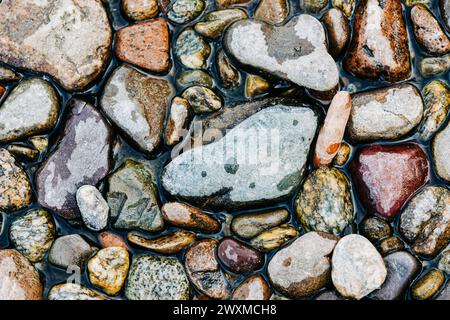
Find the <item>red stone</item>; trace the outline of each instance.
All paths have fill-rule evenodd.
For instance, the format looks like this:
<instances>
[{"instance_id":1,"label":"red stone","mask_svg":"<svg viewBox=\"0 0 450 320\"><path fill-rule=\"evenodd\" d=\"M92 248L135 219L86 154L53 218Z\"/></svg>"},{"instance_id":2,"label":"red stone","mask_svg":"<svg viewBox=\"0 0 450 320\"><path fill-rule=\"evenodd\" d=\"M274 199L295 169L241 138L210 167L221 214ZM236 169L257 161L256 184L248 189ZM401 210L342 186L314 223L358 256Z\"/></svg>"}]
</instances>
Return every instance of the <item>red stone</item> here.
<instances>
[{"instance_id":1,"label":"red stone","mask_svg":"<svg viewBox=\"0 0 450 320\"><path fill-rule=\"evenodd\" d=\"M264 259L264 255L260 252L242 243L232 239L223 239L220 243L217 250L217 255L221 262L233 272L241 274L257 270L263 265Z\"/></svg>"},{"instance_id":2,"label":"red stone","mask_svg":"<svg viewBox=\"0 0 450 320\"><path fill-rule=\"evenodd\" d=\"M428 181L429 173L429 168L427 156L419 146L411 143L397 145L374 145L365 147L360 150L350 165L350 173L354 184L354 188L363 206L369 213L378 215L385 218L391 219L396 215L409 197Z\"/></svg>"}]
</instances>

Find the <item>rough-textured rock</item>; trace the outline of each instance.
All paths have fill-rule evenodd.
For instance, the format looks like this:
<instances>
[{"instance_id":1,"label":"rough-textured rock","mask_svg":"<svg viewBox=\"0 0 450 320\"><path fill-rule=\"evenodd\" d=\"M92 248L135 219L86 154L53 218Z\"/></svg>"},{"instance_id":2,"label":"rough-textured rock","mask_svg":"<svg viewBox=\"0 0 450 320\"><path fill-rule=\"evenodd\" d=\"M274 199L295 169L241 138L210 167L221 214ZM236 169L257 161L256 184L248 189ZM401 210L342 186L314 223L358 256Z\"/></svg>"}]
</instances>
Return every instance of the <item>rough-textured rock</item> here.
<instances>
[{"instance_id":1,"label":"rough-textured rock","mask_svg":"<svg viewBox=\"0 0 450 320\"><path fill-rule=\"evenodd\" d=\"M399 230L404 238L412 244L412 250L419 255L429 258L435 257L447 244L450 238L450 190L442 186L427 186L418 193L408 202L403 211L400 218Z\"/></svg>"},{"instance_id":2,"label":"rough-textured rock","mask_svg":"<svg viewBox=\"0 0 450 320\"><path fill-rule=\"evenodd\" d=\"M169 115L166 126L165 137L165 141L167 145L173 145L177 143L183 139L187 134L190 124L192 117L192 112L189 103L186 99L179 97L175 97L171 103Z\"/></svg>"},{"instance_id":3,"label":"rough-textured rock","mask_svg":"<svg viewBox=\"0 0 450 320\"><path fill-rule=\"evenodd\" d=\"M364 237L356 234L352 234L344 237L338 242L333 252L332 261L332 280L335 287L342 296L356 299L360 299L364 297L374 290L380 288L384 282L387 274L385 265L381 256L373 245Z\"/></svg>"},{"instance_id":4,"label":"rough-textured rock","mask_svg":"<svg viewBox=\"0 0 450 320\"><path fill-rule=\"evenodd\" d=\"M101 289L110 295L115 295L120 291L124 283L128 273L130 263L129 260L129 255L127 250L121 247L108 247L98 251L95 256L90 259L88 263L89 281L90 279L91 284Z\"/></svg>"},{"instance_id":5,"label":"rough-textured rock","mask_svg":"<svg viewBox=\"0 0 450 320\"><path fill-rule=\"evenodd\" d=\"M333 98L329 107L323 124L319 132L315 148L313 159L313 163L315 167L326 166L330 165L339 150L345 131L351 110L352 104L349 93L345 91L339 91Z\"/></svg>"},{"instance_id":6,"label":"rough-textured rock","mask_svg":"<svg viewBox=\"0 0 450 320\"><path fill-rule=\"evenodd\" d=\"M411 72L411 67L407 33L404 19L402 13L402 5L401 1L395 0L389 0L381 2L377 0L363 0L358 2L355 14L352 42L344 62L344 66L346 70L360 78L375 79L381 78L390 81L399 81L408 78Z\"/></svg>"},{"instance_id":7,"label":"rough-textured rock","mask_svg":"<svg viewBox=\"0 0 450 320\"><path fill-rule=\"evenodd\" d=\"M260 0L255 10L254 17L255 18L270 24L280 24L284 22L287 18L289 14L289 1L285 0Z\"/></svg>"},{"instance_id":8,"label":"rough-textured rock","mask_svg":"<svg viewBox=\"0 0 450 320\"><path fill-rule=\"evenodd\" d=\"M46 132L52 129L55 125L58 119L59 109L59 103L57 94L54 88L46 81L37 78L33 78L21 82L14 88L0 108L0 142L9 142L18 140L33 135Z\"/></svg>"},{"instance_id":9,"label":"rough-textured rock","mask_svg":"<svg viewBox=\"0 0 450 320\"><path fill-rule=\"evenodd\" d=\"M332 252L337 242L337 237L325 233L317 232L309 232L299 238L286 247L277 252L270 261L267 268L268 275L274 287L282 293L294 298L302 298L310 295L316 292L330 283L331 266L329 256Z\"/></svg>"},{"instance_id":10,"label":"rough-textured rock","mask_svg":"<svg viewBox=\"0 0 450 320\"><path fill-rule=\"evenodd\" d=\"M224 37L224 47L230 55L243 65L260 70L289 81L301 86L318 91L328 91L334 89L338 83L338 70L335 62L332 57L328 54L325 42L326 38L325 32L320 22L311 15L303 14L294 18L281 27L272 26L266 23L254 20L241 20L235 23L226 30Z\"/></svg>"},{"instance_id":11,"label":"rough-textured rock","mask_svg":"<svg viewBox=\"0 0 450 320\"><path fill-rule=\"evenodd\" d=\"M402 240L395 236L393 236L388 238L381 241L379 245L379 251L383 256L395 251L402 250L406 247L405 246Z\"/></svg>"},{"instance_id":12,"label":"rough-textured rock","mask_svg":"<svg viewBox=\"0 0 450 320\"><path fill-rule=\"evenodd\" d=\"M174 51L175 55L178 59L185 67L193 69L205 69L207 65L207 59L211 52L211 48L209 44L199 35L191 28L187 28L180 33L175 43Z\"/></svg>"},{"instance_id":13,"label":"rough-textured rock","mask_svg":"<svg viewBox=\"0 0 450 320\"><path fill-rule=\"evenodd\" d=\"M450 109L450 89L447 84L439 80L433 80L426 85L423 89L423 94L425 105L424 117L417 131L420 139L427 142L440 128L444 122Z\"/></svg>"},{"instance_id":14,"label":"rough-textured rock","mask_svg":"<svg viewBox=\"0 0 450 320\"><path fill-rule=\"evenodd\" d=\"M424 4L416 4L411 10L411 19L415 38L418 43L428 54L437 55L442 55L450 52L450 40L436 19Z\"/></svg>"},{"instance_id":15,"label":"rough-textured rock","mask_svg":"<svg viewBox=\"0 0 450 320\"><path fill-rule=\"evenodd\" d=\"M131 142L145 152L149 153L156 149L161 143L165 117L173 90L170 84L167 80L150 76L128 66L124 65L115 70L107 82L101 100L101 107L107 116Z\"/></svg>"},{"instance_id":16,"label":"rough-textured rock","mask_svg":"<svg viewBox=\"0 0 450 320\"><path fill-rule=\"evenodd\" d=\"M48 297L49 300L60 300L64 301L71 300L106 300L107 298L101 294L90 289L82 286L78 284L70 283L64 283L52 287L49 292Z\"/></svg>"},{"instance_id":17,"label":"rough-textured rock","mask_svg":"<svg viewBox=\"0 0 450 320\"><path fill-rule=\"evenodd\" d=\"M128 299L133 300L188 300L190 297L190 292L189 283L182 265L176 258L171 257L143 255L135 258L132 263L125 288L125 294Z\"/></svg>"},{"instance_id":18,"label":"rough-textured rock","mask_svg":"<svg viewBox=\"0 0 450 320\"><path fill-rule=\"evenodd\" d=\"M29 260L34 263L42 260L53 243L56 233L56 228L52 217L46 210L40 209L32 210L25 215L17 219L11 224L10 231L10 238L15 248Z\"/></svg>"},{"instance_id":19,"label":"rough-textured rock","mask_svg":"<svg viewBox=\"0 0 450 320\"><path fill-rule=\"evenodd\" d=\"M42 300L43 286L39 277L39 274L29 261L17 251L12 249L4 249L0 251L0 300Z\"/></svg>"},{"instance_id":20,"label":"rough-textured rock","mask_svg":"<svg viewBox=\"0 0 450 320\"><path fill-rule=\"evenodd\" d=\"M276 227L270 230L264 232L254 238L250 241L250 245L260 251L267 252L275 249L283 245L290 240L298 236L298 232L294 227L290 225L281 225L283 226Z\"/></svg>"},{"instance_id":21,"label":"rough-textured rock","mask_svg":"<svg viewBox=\"0 0 450 320\"><path fill-rule=\"evenodd\" d=\"M372 242L375 243L380 241L391 236L392 232L390 225L384 220L380 218L376 217L371 217L362 221L360 225L360 233Z\"/></svg>"},{"instance_id":22,"label":"rough-textured rock","mask_svg":"<svg viewBox=\"0 0 450 320\"><path fill-rule=\"evenodd\" d=\"M450 250L448 250L443 252L439 260L438 267L439 269L443 271L447 274L450 274Z\"/></svg>"},{"instance_id":23,"label":"rough-textured rock","mask_svg":"<svg viewBox=\"0 0 450 320\"><path fill-rule=\"evenodd\" d=\"M109 213L109 207L106 201L98 190L98 189L93 186L89 185L83 185L78 189L76 194L77 204L81 213L81 216L86 227L92 230L97 231L104 229L107 225Z\"/></svg>"},{"instance_id":24,"label":"rough-textured rock","mask_svg":"<svg viewBox=\"0 0 450 320\"><path fill-rule=\"evenodd\" d=\"M425 77L429 77L440 74L441 73L447 72L450 68L450 55L443 55L445 56L437 57L427 57L422 59L419 63L419 64L418 68L420 73Z\"/></svg>"},{"instance_id":25,"label":"rough-textured rock","mask_svg":"<svg viewBox=\"0 0 450 320\"><path fill-rule=\"evenodd\" d=\"M269 300L271 295L271 291L269 286L262 276L258 275L254 275L249 277L242 282L238 286L234 291L231 297L232 300Z\"/></svg>"},{"instance_id":26,"label":"rough-textured rock","mask_svg":"<svg viewBox=\"0 0 450 320\"><path fill-rule=\"evenodd\" d=\"M291 194L298 185L302 177L310 145L316 131L317 123L317 117L314 111L309 108L291 106L279 103L274 106L267 104L262 104L265 108L245 119L246 107L238 111L241 115L226 111L222 115L226 114L233 117L224 121L242 121L227 132L224 138L204 146L188 150L174 159L165 168L162 175L162 185L170 194L197 204L203 207L226 209L265 204L285 199ZM230 147L243 147L247 149L244 145L253 146L240 155L230 156ZM277 150L276 155L266 153L270 145L270 150ZM219 121L218 126L222 128L227 127L227 123ZM271 138L271 132L276 132L278 139ZM209 126L212 122L206 121L205 125Z\"/></svg>"},{"instance_id":27,"label":"rough-textured rock","mask_svg":"<svg viewBox=\"0 0 450 320\"><path fill-rule=\"evenodd\" d=\"M77 188L84 184L95 185L111 170L111 144L113 136L113 131L98 111L91 105L81 100L73 99L67 105L69 114L56 147L43 163L36 174L36 185L38 200L41 205L55 211L63 217L69 219L80 217L75 198Z\"/></svg>"},{"instance_id":28,"label":"rough-textured rock","mask_svg":"<svg viewBox=\"0 0 450 320\"><path fill-rule=\"evenodd\" d=\"M221 241L218 246L217 251L217 256L225 266L235 273L241 274L254 271L258 269L263 265L264 261L264 255L258 251L255 250L242 243L230 238L226 238Z\"/></svg>"},{"instance_id":29,"label":"rough-textured rock","mask_svg":"<svg viewBox=\"0 0 450 320\"><path fill-rule=\"evenodd\" d=\"M180 230L178 230L173 233L164 235L153 239L148 239L133 232L128 234L128 240L132 243L140 247L156 252L164 254L173 254L177 253L186 248L190 245L196 240L196 236L194 233Z\"/></svg>"},{"instance_id":30,"label":"rough-textured rock","mask_svg":"<svg viewBox=\"0 0 450 320\"><path fill-rule=\"evenodd\" d=\"M69 267L77 266L81 268L88 257L92 254L93 250L91 246L78 234L73 234L60 237L55 240L50 250L48 257L49 262L65 269Z\"/></svg>"},{"instance_id":31,"label":"rough-textured rock","mask_svg":"<svg viewBox=\"0 0 450 320\"><path fill-rule=\"evenodd\" d=\"M266 230L279 225L288 220L290 215L288 211L284 209L278 209L260 213L244 214L234 217L231 223L231 229L234 233L240 237L245 239L249 239L254 237Z\"/></svg>"},{"instance_id":32,"label":"rough-textured rock","mask_svg":"<svg viewBox=\"0 0 450 320\"><path fill-rule=\"evenodd\" d=\"M439 290L445 282L445 277L441 270L436 269L432 269L428 272L421 278L416 282L414 284L411 289L411 295L413 299L418 300L427 300L431 298L436 295Z\"/></svg>"},{"instance_id":33,"label":"rough-textured rock","mask_svg":"<svg viewBox=\"0 0 450 320\"><path fill-rule=\"evenodd\" d=\"M192 20L196 19L203 11L205 7L205 2L202 0L174 0L170 1L170 5L168 9L167 15L170 21L179 24L183 24Z\"/></svg>"},{"instance_id":34,"label":"rough-textured rock","mask_svg":"<svg viewBox=\"0 0 450 320\"><path fill-rule=\"evenodd\" d=\"M169 31L166 20L159 18L127 26L116 33L115 50L117 57L121 60L151 71L160 73L168 70L170 64L169 47Z\"/></svg>"},{"instance_id":35,"label":"rough-textured rock","mask_svg":"<svg viewBox=\"0 0 450 320\"><path fill-rule=\"evenodd\" d=\"M411 84L401 84L379 89L372 90L352 95L352 107L347 129L347 136L356 142L367 141L372 141L382 139L397 139L407 134L419 124L422 119L424 108L421 96L419 90Z\"/></svg>"},{"instance_id":36,"label":"rough-textured rock","mask_svg":"<svg viewBox=\"0 0 450 320\"><path fill-rule=\"evenodd\" d=\"M198 69L194 70L186 70L181 72L178 76L176 80L178 86L184 88L197 85L204 86L209 88L213 88L213 83L214 81L211 75L205 71L203 70Z\"/></svg>"},{"instance_id":37,"label":"rough-textured rock","mask_svg":"<svg viewBox=\"0 0 450 320\"><path fill-rule=\"evenodd\" d=\"M351 17L355 6L355 0L332 0L333 7L337 8L343 11L347 17Z\"/></svg>"},{"instance_id":38,"label":"rough-textured rock","mask_svg":"<svg viewBox=\"0 0 450 320\"><path fill-rule=\"evenodd\" d=\"M225 88L230 89L240 86L242 79L241 75L239 71L232 63L222 49L219 49L216 55L216 62L218 75L221 83Z\"/></svg>"},{"instance_id":39,"label":"rough-textured rock","mask_svg":"<svg viewBox=\"0 0 450 320\"><path fill-rule=\"evenodd\" d=\"M194 286L201 292L210 298L217 299L227 299L231 294L228 282L217 261L215 256L215 252L218 244L216 240L212 239L203 239L193 244L187 251L185 257L185 267L187 275Z\"/></svg>"},{"instance_id":40,"label":"rough-textured rock","mask_svg":"<svg viewBox=\"0 0 450 320\"><path fill-rule=\"evenodd\" d=\"M245 11L240 9L224 9L207 13L202 21L195 24L194 29L200 34L208 38L216 39L221 36L222 32L231 24L236 21L243 19L248 17Z\"/></svg>"},{"instance_id":41,"label":"rough-textured rock","mask_svg":"<svg viewBox=\"0 0 450 320\"><path fill-rule=\"evenodd\" d=\"M104 231L98 235L98 238L99 242L103 248L112 247L121 247L125 249L129 249L126 243L121 236L118 235L108 231Z\"/></svg>"},{"instance_id":42,"label":"rough-textured rock","mask_svg":"<svg viewBox=\"0 0 450 320\"><path fill-rule=\"evenodd\" d=\"M344 13L340 9L332 8L325 13L321 19L327 31L328 37L328 50L332 56L336 58L342 53L350 39L350 32L351 32L348 20Z\"/></svg>"},{"instance_id":43,"label":"rough-textured rock","mask_svg":"<svg viewBox=\"0 0 450 320\"><path fill-rule=\"evenodd\" d=\"M335 168L328 168L324 167L315 170L308 176L296 200L295 206L297 215L304 228L308 231L321 231L338 235L344 230L346 226L352 222L355 216L349 181L343 172Z\"/></svg>"},{"instance_id":44,"label":"rough-textured rock","mask_svg":"<svg viewBox=\"0 0 450 320\"><path fill-rule=\"evenodd\" d=\"M192 86L187 89L182 93L182 97L187 100L195 113L198 114L211 112L219 110L222 106L222 101L220 97L212 90L206 87L202 86Z\"/></svg>"},{"instance_id":45,"label":"rough-textured rock","mask_svg":"<svg viewBox=\"0 0 450 320\"><path fill-rule=\"evenodd\" d=\"M0 3L0 11L9 13L0 17L0 61L13 65L13 66L47 73L54 77L68 90L81 90L97 78L105 66L109 56L109 51L112 39L112 32L108 20L107 14L101 2L96 0L77 1L73 0L26 1L18 3L14 0L5 0Z\"/></svg>"},{"instance_id":46,"label":"rough-textured rock","mask_svg":"<svg viewBox=\"0 0 450 320\"><path fill-rule=\"evenodd\" d=\"M153 232L163 230L164 224L158 203L157 188L153 181L152 173L149 168L145 167L144 164L127 159L119 169L109 176L108 181L109 188L107 195L107 200L111 210L111 216L116 219L113 226L120 229L131 229L138 228L147 231Z\"/></svg>"},{"instance_id":47,"label":"rough-textured rock","mask_svg":"<svg viewBox=\"0 0 450 320\"><path fill-rule=\"evenodd\" d=\"M419 272L420 272L421 266L417 259L406 251L400 251L387 255L389 256L384 257L384 262L387 269L387 276L385 281L379 290L374 291L369 297L376 300L397 300L402 298L409 285Z\"/></svg>"},{"instance_id":48,"label":"rough-textured rock","mask_svg":"<svg viewBox=\"0 0 450 320\"><path fill-rule=\"evenodd\" d=\"M268 82L263 78L259 76L251 74L248 74L246 78L245 85L245 96L249 98L253 98L258 95L265 93L269 90L270 86L270 83Z\"/></svg>"},{"instance_id":49,"label":"rough-textured rock","mask_svg":"<svg viewBox=\"0 0 450 320\"><path fill-rule=\"evenodd\" d=\"M0 210L10 212L15 211L28 206L31 202L32 193L30 181L26 173L20 165L18 165L12 155L6 149L0 149L0 169L1 173L0 180Z\"/></svg>"},{"instance_id":50,"label":"rough-textured rock","mask_svg":"<svg viewBox=\"0 0 450 320\"><path fill-rule=\"evenodd\" d=\"M151 18L157 15L159 10L158 7L158 0L122 0L122 8L126 16L131 19L136 20L142 20L146 19Z\"/></svg>"},{"instance_id":51,"label":"rough-textured rock","mask_svg":"<svg viewBox=\"0 0 450 320\"><path fill-rule=\"evenodd\" d=\"M197 230L208 233L215 233L221 230L221 224L214 218L208 214L192 206L182 203L174 202L170 202L164 204L161 209L164 220L168 223L175 226L182 228L187 228Z\"/></svg>"},{"instance_id":52,"label":"rough-textured rock","mask_svg":"<svg viewBox=\"0 0 450 320\"><path fill-rule=\"evenodd\" d=\"M3 66L0 66L0 81L5 82L16 81L21 79L21 76L11 69Z\"/></svg>"},{"instance_id":53,"label":"rough-textured rock","mask_svg":"<svg viewBox=\"0 0 450 320\"><path fill-rule=\"evenodd\" d=\"M427 157L423 150L416 144L407 143L398 145L373 145L361 148L350 165L350 171L357 195L363 206L368 212L389 219L395 216L408 198L423 185L428 180L429 170Z\"/></svg>"},{"instance_id":54,"label":"rough-textured rock","mask_svg":"<svg viewBox=\"0 0 450 320\"><path fill-rule=\"evenodd\" d=\"M342 142L337 153L336 154L333 160L333 165L338 166L343 166L346 164L350 157L352 151L352 147L348 144L346 142Z\"/></svg>"},{"instance_id":55,"label":"rough-textured rock","mask_svg":"<svg viewBox=\"0 0 450 320\"><path fill-rule=\"evenodd\" d=\"M446 124L448 125L441 131L437 133L432 143L432 150L434 166L437 174L440 178L450 183L450 124Z\"/></svg>"}]
</instances>

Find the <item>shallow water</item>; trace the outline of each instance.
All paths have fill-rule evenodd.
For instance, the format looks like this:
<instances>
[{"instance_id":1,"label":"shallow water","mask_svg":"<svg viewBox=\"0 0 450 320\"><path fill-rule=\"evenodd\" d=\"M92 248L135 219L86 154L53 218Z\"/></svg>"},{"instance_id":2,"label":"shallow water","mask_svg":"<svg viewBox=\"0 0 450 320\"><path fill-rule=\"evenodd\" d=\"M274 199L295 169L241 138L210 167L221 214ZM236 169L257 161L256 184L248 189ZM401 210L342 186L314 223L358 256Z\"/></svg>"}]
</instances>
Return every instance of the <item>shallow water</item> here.
<instances>
[{"instance_id":1,"label":"shallow water","mask_svg":"<svg viewBox=\"0 0 450 320\"><path fill-rule=\"evenodd\" d=\"M91 102L97 107L105 81L119 64L117 59L112 51L112 56L106 69L101 78L84 92L70 93L64 90L50 77L19 70L25 79L26 78L38 76L50 81L58 90L63 111L68 100L74 96L80 97ZM448 82L448 74L443 74L426 80L421 77L416 68L423 54L415 42L411 28L409 8L405 7L404 13L407 21L413 70L411 78L405 82L414 84L421 90L425 84L434 79L441 79ZM121 159L129 157L140 159L147 159L156 169L159 174L162 168L170 159L170 148L163 146L149 158L125 144L121 149L115 162L116 167L120 165ZM244 94L244 81L242 85L234 91L224 90L217 81L215 61L215 52L221 45L221 39L210 43L212 51L209 60L209 69L215 80L215 85L224 100L225 104L247 100ZM80 223L66 221L54 213L58 236L76 233L83 235L90 243L100 248L97 238L98 233L90 231ZM53 285L63 282L70 276L65 270L52 265L45 261L38 266L45 284L45 297ZM356 87L358 91L385 86L389 83L383 81L366 81L353 77L342 69L342 57L345 56L345 51L337 62L341 71L341 89L347 89L349 84ZM31 208L39 207L35 200L31 207L12 214L3 214L3 227L0 231L0 248L11 248L8 234L11 221L24 214ZM115 31L131 23L122 16L119 4L121 0L109 0L109 7L110 21ZM171 40L172 44L181 30L202 19L205 13L215 9L214 1L207 0L207 8L201 16L195 20L182 26L171 25ZM291 213L291 219L290 223L303 233L303 231L297 221L293 207L295 196L288 201L271 207L262 208L266 209L281 207L288 209ZM358 230L359 224L365 216L365 211L360 205L354 193L353 195L354 202L357 215L354 225L343 233L349 233ZM376 143L393 144L409 141L419 143L431 158L429 143L423 144L417 140L414 133L401 140L393 142L381 141ZM170 80L175 88L174 77L183 70L181 66L172 56L172 66L168 74L161 76ZM61 112L60 119L55 129L49 133L50 144L49 153L60 130L65 113ZM46 154L42 154L38 162L26 164L25 168L33 183L34 173ZM289 86L284 82L274 83L274 89L267 94L274 97ZM430 184L446 184L436 176L434 169L430 165ZM423 266L421 275L436 264L438 258L429 261L423 260ZM297 1L290 1L291 16L301 13ZM435 16L442 21L436 0L433 0L430 7ZM170 200L158 182L161 205ZM148 251L139 249L130 245L132 255L143 254L153 254ZM198 234L199 238L206 237L220 239L225 236L223 231L215 235ZM87 287L91 287L85 270L82 274L81 283ZM109 226L107 230L112 231L120 235L125 239L128 232L113 229ZM220 220L224 222L228 213L223 212L213 213ZM256 5L252 4L244 8L251 17ZM399 216L391 223L396 236ZM267 280L266 271L267 263L261 269L255 272L262 274ZM352 154L366 144L353 145ZM233 214L244 212L261 211L261 207L257 209L235 212ZM266 255L266 261L278 250L274 250ZM170 233L174 228L170 227L159 234ZM8 93L17 83L13 83L7 86ZM182 261L185 252L181 252L176 256ZM240 275L234 283L238 284L245 276ZM326 8L314 16L320 18L326 10ZM312 166L308 166L305 178L310 171ZM348 175L347 166L341 168ZM405 295L405 299L409 299L409 290ZM182 88L176 88L177 94L181 92ZM116 297L123 298L123 292ZM243 80L245 80L245 72L242 72ZM99 187L104 189L104 183ZM326 110L325 104L322 111Z\"/></svg>"}]
</instances>

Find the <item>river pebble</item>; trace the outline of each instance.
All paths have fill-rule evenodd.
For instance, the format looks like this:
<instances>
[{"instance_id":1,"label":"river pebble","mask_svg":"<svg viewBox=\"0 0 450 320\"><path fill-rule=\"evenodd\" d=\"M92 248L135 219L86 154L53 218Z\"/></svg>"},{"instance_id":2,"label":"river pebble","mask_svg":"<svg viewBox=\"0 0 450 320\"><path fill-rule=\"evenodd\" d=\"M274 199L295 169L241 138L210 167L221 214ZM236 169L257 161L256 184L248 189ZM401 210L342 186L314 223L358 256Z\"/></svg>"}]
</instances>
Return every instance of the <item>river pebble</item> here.
<instances>
[{"instance_id":1,"label":"river pebble","mask_svg":"<svg viewBox=\"0 0 450 320\"><path fill-rule=\"evenodd\" d=\"M99 231L103 229L107 226L109 214L109 207L106 201L98 190L98 189L93 186L89 185L82 185L77 191L76 196L77 202L84 224L90 229L95 231Z\"/></svg>"},{"instance_id":2,"label":"river pebble","mask_svg":"<svg viewBox=\"0 0 450 320\"><path fill-rule=\"evenodd\" d=\"M443 271L447 274L450 274L450 250L449 250L442 252L440 259L439 258L438 269L439 269Z\"/></svg>"},{"instance_id":3,"label":"river pebble","mask_svg":"<svg viewBox=\"0 0 450 320\"><path fill-rule=\"evenodd\" d=\"M450 124L446 124L448 125L441 131L437 133L432 143L432 147L433 161L436 172L439 177L445 181L450 182Z\"/></svg>"},{"instance_id":4,"label":"river pebble","mask_svg":"<svg viewBox=\"0 0 450 320\"><path fill-rule=\"evenodd\" d=\"M250 241L250 245L256 249L260 251L265 252L271 251L283 245L293 238L297 237L298 233L296 229L289 225L281 225L283 226L276 227L270 230L264 232L254 238Z\"/></svg>"},{"instance_id":5,"label":"river pebble","mask_svg":"<svg viewBox=\"0 0 450 320\"><path fill-rule=\"evenodd\" d=\"M279 225L288 220L290 215L288 211L284 209L278 209L274 210L260 213L242 214L234 217L231 223L231 229L235 234L244 239L249 239L254 237L266 230Z\"/></svg>"},{"instance_id":6,"label":"river pebble","mask_svg":"<svg viewBox=\"0 0 450 320\"><path fill-rule=\"evenodd\" d=\"M187 28L180 33L175 43L174 53L178 59L186 68L197 69L205 69L207 64L207 59L211 52L211 48L209 44L203 40L203 38L196 33L193 29Z\"/></svg>"},{"instance_id":7,"label":"river pebble","mask_svg":"<svg viewBox=\"0 0 450 320\"><path fill-rule=\"evenodd\" d=\"M234 300L269 300L271 295L271 291L269 286L262 276L258 275L254 275L249 277L239 284L232 294L231 299Z\"/></svg>"},{"instance_id":8,"label":"river pebble","mask_svg":"<svg viewBox=\"0 0 450 320\"><path fill-rule=\"evenodd\" d=\"M362 221L360 225L360 231L362 235L374 243L378 242L391 236L392 232L390 225L384 220L380 218L373 216L375 217L370 217Z\"/></svg>"},{"instance_id":9,"label":"river pebble","mask_svg":"<svg viewBox=\"0 0 450 320\"><path fill-rule=\"evenodd\" d=\"M336 58L342 53L350 39L350 28L348 20L344 13L338 9L332 8L325 13L322 17L321 20L325 27L327 31L328 37L328 50L332 56Z\"/></svg>"},{"instance_id":10,"label":"river pebble","mask_svg":"<svg viewBox=\"0 0 450 320\"><path fill-rule=\"evenodd\" d=\"M175 23L182 24L188 22L197 18L203 11L205 7L205 2L202 0L172 0L168 8L167 15L169 20Z\"/></svg>"},{"instance_id":11,"label":"river pebble","mask_svg":"<svg viewBox=\"0 0 450 320\"><path fill-rule=\"evenodd\" d=\"M185 90L182 94L182 98L186 99L194 112L198 114L206 113L216 111L222 108L222 101L220 97L212 90L206 87L202 86L192 86Z\"/></svg>"},{"instance_id":12,"label":"river pebble","mask_svg":"<svg viewBox=\"0 0 450 320\"><path fill-rule=\"evenodd\" d=\"M231 24L236 21L247 18L247 15L245 11L240 9L224 9L207 13L201 21L195 24L194 29L200 34L208 38L216 39L221 36L222 32Z\"/></svg>"},{"instance_id":13,"label":"river pebble","mask_svg":"<svg viewBox=\"0 0 450 320\"><path fill-rule=\"evenodd\" d=\"M148 239L133 232L128 234L128 240L132 243L140 247L156 252L164 254L173 254L177 253L191 245L196 239L195 233L179 230L173 233L167 234L156 238Z\"/></svg>"},{"instance_id":14,"label":"river pebble","mask_svg":"<svg viewBox=\"0 0 450 320\"><path fill-rule=\"evenodd\" d=\"M444 283L445 279L444 275L441 270L436 269L432 269L417 281L414 283L411 289L411 295L413 299L418 300L427 300L432 298L437 293Z\"/></svg>"},{"instance_id":15,"label":"river pebble","mask_svg":"<svg viewBox=\"0 0 450 320\"><path fill-rule=\"evenodd\" d=\"M286 0L260 0L255 10L254 15L255 18L270 24L282 24L287 18L289 14L289 2Z\"/></svg>"},{"instance_id":16,"label":"river pebble","mask_svg":"<svg viewBox=\"0 0 450 320\"><path fill-rule=\"evenodd\" d=\"M221 228L221 224L213 217L207 213L196 208L192 206L186 204L175 202L170 202L163 205L161 209L164 220L168 223L175 226L183 228L187 228L209 233L214 233L218 232Z\"/></svg>"},{"instance_id":17,"label":"river pebble","mask_svg":"<svg viewBox=\"0 0 450 320\"><path fill-rule=\"evenodd\" d=\"M49 262L64 269L70 268L70 269L78 267L78 268L82 268L85 262L89 256L93 253L93 249L80 235L76 234L72 234L59 237L54 242L49 252L48 258Z\"/></svg>"},{"instance_id":18,"label":"river pebble","mask_svg":"<svg viewBox=\"0 0 450 320\"><path fill-rule=\"evenodd\" d=\"M258 251L251 248L244 244L233 239L224 238L219 244L217 248L217 255L221 262L228 268L233 272L238 274L250 272L254 271L260 268L264 262L264 255Z\"/></svg>"},{"instance_id":19,"label":"river pebble","mask_svg":"<svg viewBox=\"0 0 450 320\"><path fill-rule=\"evenodd\" d=\"M49 292L48 297L49 300L75 301L78 300L95 300L95 301L108 299L103 295L97 292L85 287L78 284L70 283L64 283L52 287Z\"/></svg>"},{"instance_id":20,"label":"river pebble","mask_svg":"<svg viewBox=\"0 0 450 320\"><path fill-rule=\"evenodd\" d=\"M122 0L122 7L125 14L128 18L135 20L142 20L146 19L151 18L157 15L159 10L158 5L158 0Z\"/></svg>"}]
</instances>

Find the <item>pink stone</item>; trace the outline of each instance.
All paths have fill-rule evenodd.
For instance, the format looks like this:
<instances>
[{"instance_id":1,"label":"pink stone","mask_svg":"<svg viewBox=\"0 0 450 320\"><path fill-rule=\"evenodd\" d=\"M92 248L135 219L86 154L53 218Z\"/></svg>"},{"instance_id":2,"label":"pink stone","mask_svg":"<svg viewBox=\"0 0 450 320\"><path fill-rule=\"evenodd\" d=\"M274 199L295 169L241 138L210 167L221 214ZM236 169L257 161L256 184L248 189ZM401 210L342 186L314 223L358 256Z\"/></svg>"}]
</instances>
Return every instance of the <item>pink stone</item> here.
<instances>
[{"instance_id":1,"label":"pink stone","mask_svg":"<svg viewBox=\"0 0 450 320\"><path fill-rule=\"evenodd\" d=\"M232 271L236 273L244 273L254 271L260 268L264 261L264 255L260 252L253 249L242 243L232 239L227 238L221 241L218 247L217 252L218 257L222 263Z\"/></svg>"},{"instance_id":2,"label":"pink stone","mask_svg":"<svg viewBox=\"0 0 450 320\"><path fill-rule=\"evenodd\" d=\"M359 199L366 210L370 213L376 214L382 217L390 219L395 216L408 198L428 181L429 175L429 166L427 157L423 150L416 144L408 143L399 145L373 145L362 148L357 154L350 165L350 172Z\"/></svg>"}]
</instances>

